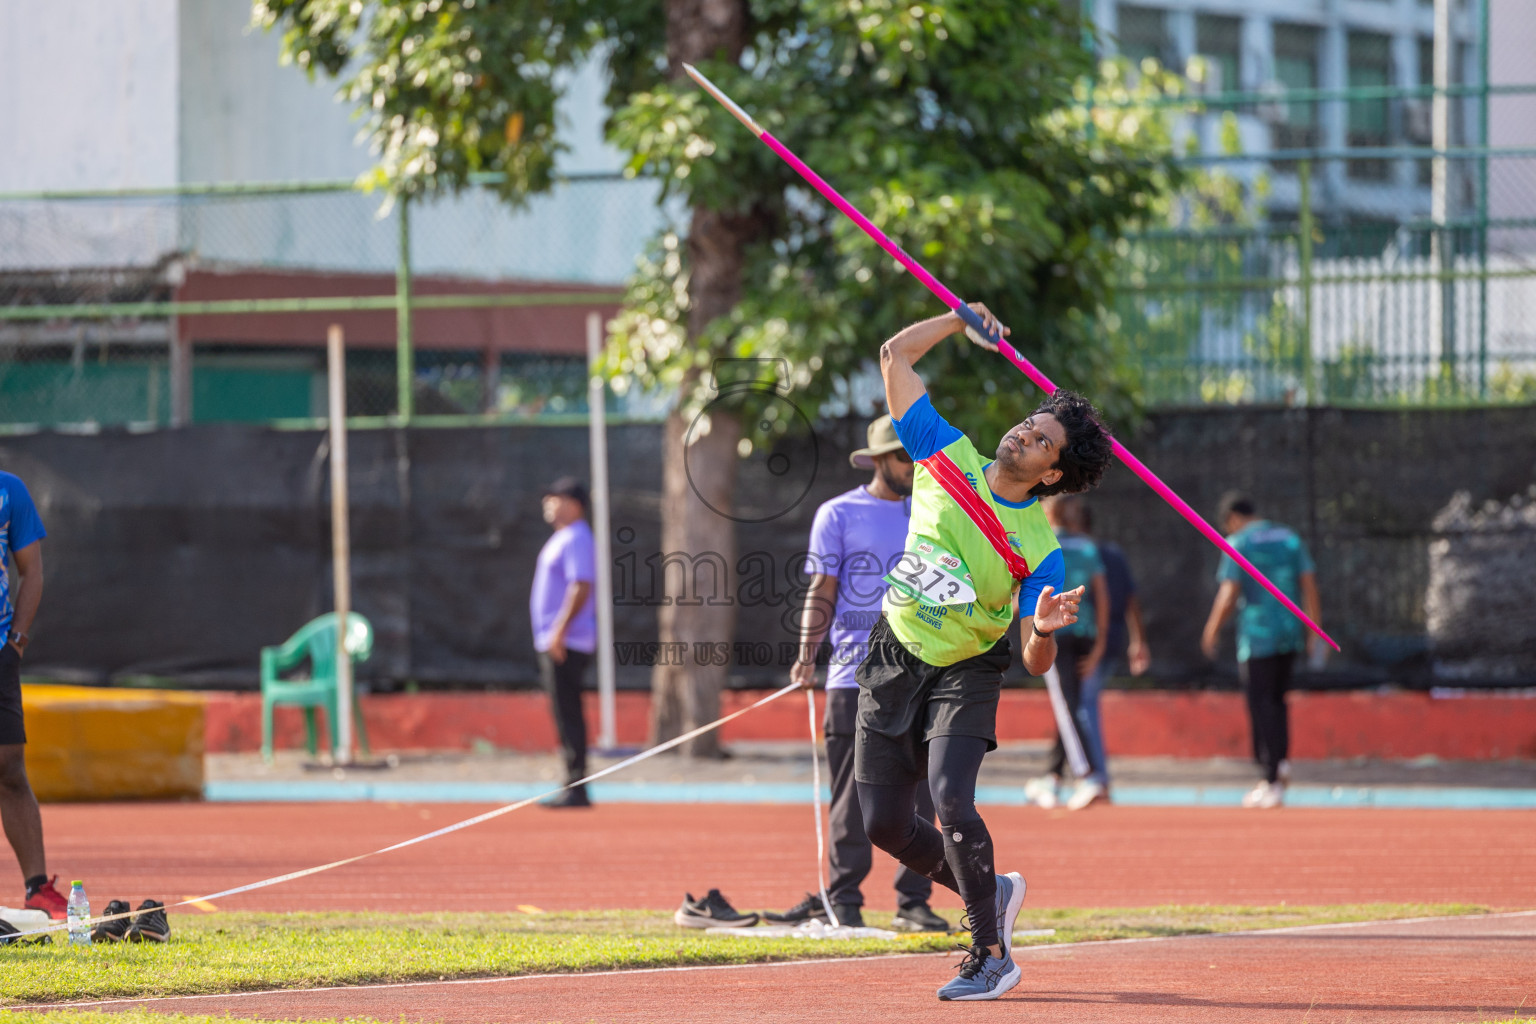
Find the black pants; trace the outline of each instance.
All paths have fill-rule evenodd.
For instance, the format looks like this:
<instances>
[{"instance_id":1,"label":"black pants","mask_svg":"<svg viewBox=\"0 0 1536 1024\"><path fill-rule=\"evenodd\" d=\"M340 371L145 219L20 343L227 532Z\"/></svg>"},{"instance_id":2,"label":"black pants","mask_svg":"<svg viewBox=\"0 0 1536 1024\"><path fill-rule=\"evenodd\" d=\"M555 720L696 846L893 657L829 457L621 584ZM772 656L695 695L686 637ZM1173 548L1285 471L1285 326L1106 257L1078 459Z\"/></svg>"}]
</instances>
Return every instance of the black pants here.
<instances>
[{"instance_id":1,"label":"black pants","mask_svg":"<svg viewBox=\"0 0 1536 1024\"><path fill-rule=\"evenodd\" d=\"M989 833L974 804L977 776L989 743L985 738L961 735L940 735L929 741L923 753L929 774L926 780L889 784L857 782L860 803L871 841L904 865L959 894L965 904L975 945L989 946L998 942L993 844ZM914 813L917 792L929 790L940 821L940 828Z\"/></svg>"},{"instance_id":2,"label":"black pants","mask_svg":"<svg viewBox=\"0 0 1536 1024\"><path fill-rule=\"evenodd\" d=\"M1261 658L1255 658L1239 663L1240 675L1246 694L1251 723L1254 759L1263 769L1266 781L1273 783L1278 780L1278 765L1288 757L1289 740L1288 727L1288 713L1285 697L1291 679L1294 653L1285 653Z\"/></svg>"},{"instance_id":3,"label":"black pants","mask_svg":"<svg viewBox=\"0 0 1536 1024\"><path fill-rule=\"evenodd\" d=\"M1082 681L1078 666L1078 660L1091 652L1094 642L1091 638L1076 636L1063 636L1058 638L1055 664L1072 727L1076 732L1085 756L1089 763L1090 774L1103 772L1103 765L1094 764L1093 746L1081 727L1079 711L1081 701ZM1056 739L1050 754L1048 773L1059 776L1063 775L1067 759L1059 724Z\"/></svg>"},{"instance_id":4,"label":"black pants","mask_svg":"<svg viewBox=\"0 0 1536 1024\"><path fill-rule=\"evenodd\" d=\"M23 708L20 684L20 656L11 644L3 642L3 635L0 635L0 745L18 745L27 743L23 718Z\"/></svg>"},{"instance_id":5,"label":"black pants","mask_svg":"<svg viewBox=\"0 0 1536 1024\"><path fill-rule=\"evenodd\" d=\"M546 652L538 653L541 684L551 698L552 712L559 737L566 770L566 783L573 782L587 775L587 733L582 704L582 691L585 672L592 659L592 654L568 649L563 663L557 665Z\"/></svg>"},{"instance_id":6,"label":"black pants","mask_svg":"<svg viewBox=\"0 0 1536 1024\"><path fill-rule=\"evenodd\" d=\"M826 690L826 712L823 726L831 778L830 835L829 865L831 877L828 896L834 905L863 906L861 884L871 871L873 846L866 832L854 778L854 752L859 690L855 688L834 688ZM894 882L900 909L927 904L932 894L933 881L898 863ZM917 788L916 813L930 822L934 819L934 806L925 784Z\"/></svg>"}]
</instances>

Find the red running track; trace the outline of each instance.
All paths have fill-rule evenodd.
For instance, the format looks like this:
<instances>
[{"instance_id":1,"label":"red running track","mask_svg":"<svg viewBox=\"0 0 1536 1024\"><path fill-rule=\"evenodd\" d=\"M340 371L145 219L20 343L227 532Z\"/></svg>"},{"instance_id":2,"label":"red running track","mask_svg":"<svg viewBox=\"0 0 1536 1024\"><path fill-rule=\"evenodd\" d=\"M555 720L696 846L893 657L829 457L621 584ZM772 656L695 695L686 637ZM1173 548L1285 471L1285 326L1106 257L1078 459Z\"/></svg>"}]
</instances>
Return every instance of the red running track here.
<instances>
[{"instance_id":1,"label":"red running track","mask_svg":"<svg viewBox=\"0 0 1536 1024\"><path fill-rule=\"evenodd\" d=\"M1111 907L1168 904L1327 904L1351 902L1470 902L1508 910L1536 907L1536 814L1514 811L1278 810L1104 807L1077 813L990 807L985 814L999 852L998 870L1021 870L1029 880L1029 907ZM531 904L544 909L675 908L684 892L719 887L740 908L784 908L814 885L815 848L808 806L610 804L590 811L553 811L535 806L446 837L319 875L220 901L225 910L373 909L383 911L477 910ZM49 805L43 810L51 873L83 879L95 900L161 898L171 902L379 848L482 811L475 805L304 804L184 804ZM871 908L894 909L890 861L879 855L865 894ZM956 911L958 900L944 892L935 905Z\"/></svg>"},{"instance_id":2,"label":"red running track","mask_svg":"<svg viewBox=\"0 0 1536 1024\"><path fill-rule=\"evenodd\" d=\"M369 1018L472 1023L576 1020L620 1024L794 1021L928 1024L932 1021L1028 1021L1032 1024L1159 1022L1286 1024L1441 1024L1506 1019L1536 1003L1536 913L1509 917L1439 920L1019 950L1024 979L1017 989L995 1003L941 1004L932 991L950 976L951 959L940 956L518 978L105 1003L102 1010L142 1009L277 1019Z\"/></svg>"}]
</instances>

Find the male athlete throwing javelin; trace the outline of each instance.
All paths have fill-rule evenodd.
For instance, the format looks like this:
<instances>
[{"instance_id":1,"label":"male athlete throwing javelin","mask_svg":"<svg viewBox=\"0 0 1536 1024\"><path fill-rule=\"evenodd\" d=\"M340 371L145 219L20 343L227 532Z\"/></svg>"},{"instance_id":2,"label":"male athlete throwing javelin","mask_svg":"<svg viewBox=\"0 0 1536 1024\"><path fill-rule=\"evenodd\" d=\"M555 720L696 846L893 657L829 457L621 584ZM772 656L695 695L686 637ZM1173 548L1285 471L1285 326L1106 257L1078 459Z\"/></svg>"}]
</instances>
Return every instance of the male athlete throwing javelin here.
<instances>
[{"instance_id":1,"label":"male athlete throwing javelin","mask_svg":"<svg viewBox=\"0 0 1536 1024\"><path fill-rule=\"evenodd\" d=\"M992 461L935 411L913 364L936 344L965 326L954 312L911 325L883 344L880 356L888 406L902 444L916 464L907 549L885 579L890 585L856 678L860 688L855 749L855 777L866 830L872 842L914 871L960 894L969 917L973 940L957 977L938 990L940 1000L993 1000L1019 983L1021 973L1011 958L1011 936L1026 888L1018 873L995 876L992 840L973 803L982 755L996 747L995 720L1002 676L1012 660L1008 634L1016 596L1027 641L1022 658L1028 671L1039 676L1052 665L1057 651L1052 632L1075 621L1083 589L1062 593L1064 566L1059 546L1037 500L1045 495L1086 490L1099 482L1111 456L1111 441L1092 406L1080 396L1059 390L1002 437ZM915 814L915 792L927 777L940 828ZM972 304L990 330L1009 334L981 304Z\"/></svg>"}]
</instances>

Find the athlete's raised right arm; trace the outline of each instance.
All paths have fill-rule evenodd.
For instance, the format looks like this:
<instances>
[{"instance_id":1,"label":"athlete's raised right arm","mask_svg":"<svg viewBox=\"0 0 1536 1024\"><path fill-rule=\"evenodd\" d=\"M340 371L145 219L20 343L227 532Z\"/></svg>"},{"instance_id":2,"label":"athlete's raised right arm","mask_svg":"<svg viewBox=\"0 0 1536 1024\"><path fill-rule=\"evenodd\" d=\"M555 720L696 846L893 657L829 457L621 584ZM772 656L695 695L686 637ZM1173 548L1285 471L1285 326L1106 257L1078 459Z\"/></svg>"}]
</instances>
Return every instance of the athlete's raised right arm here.
<instances>
[{"instance_id":1,"label":"athlete's raised right arm","mask_svg":"<svg viewBox=\"0 0 1536 1024\"><path fill-rule=\"evenodd\" d=\"M957 314L952 312L908 326L881 346L881 369L885 387L888 413L895 419L901 419L910 407L927 392L924 383L914 368L914 363L941 340L964 329L964 323ZM1011 331L999 323L982 303L973 303L969 306L982 318L989 331L1007 336ZM977 342L989 350L996 351L996 346Z\"/></svg>"}]
</instances>

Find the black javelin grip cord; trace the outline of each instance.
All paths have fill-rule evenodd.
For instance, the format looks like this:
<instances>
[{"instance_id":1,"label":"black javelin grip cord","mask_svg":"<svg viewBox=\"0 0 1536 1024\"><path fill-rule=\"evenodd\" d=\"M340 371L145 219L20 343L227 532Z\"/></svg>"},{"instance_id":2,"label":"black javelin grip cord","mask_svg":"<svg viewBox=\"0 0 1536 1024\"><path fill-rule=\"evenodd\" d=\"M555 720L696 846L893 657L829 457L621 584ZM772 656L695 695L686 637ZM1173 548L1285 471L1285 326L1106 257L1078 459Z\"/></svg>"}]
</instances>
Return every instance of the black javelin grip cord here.
<instances>
[{"instance_id":1,"label":"black javelin grip cord","mask_svg":"<svg viewBox=\"0 0 1536 1024\"><path fill-rule=\"evenodd\" d=\"M678 746L772 702L797 689L799 685L791 683L745 707L578 780L526 799L511 803L418 836L372 851L320 865L168 904L165 909L186 906L249 892L310 876L359 862L372 857L406 848L483 823L528 806L572 788L612 774ZM8 941L65 930L69 924L65 921L7 936ZM88 925L136 917L136 912L89 918Z\"/></svg>"},{"instance_id":2,"label":"black javelin grip cord","mask_svg":"<svg viewBox=\"0 0 1536 1024\"><path fill-rule=\"evenodd\" d=\"M867 235L911 273L970 327L991 341L1011 363L1048 394L1056 391L1056 386L1036 367L1021 355L1003 337L988 332L979 316L845 199L831 186L694 67L684 63L685 72L760 140L782 158L833 205L857 224ZM1251 577L1336 651L1340 646L1313 620L1190 506L1117 440L1112 438L1113 451L1119 459L1208 539L1243 568Z\"/></svg>"}]
</instances>

